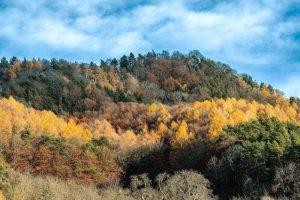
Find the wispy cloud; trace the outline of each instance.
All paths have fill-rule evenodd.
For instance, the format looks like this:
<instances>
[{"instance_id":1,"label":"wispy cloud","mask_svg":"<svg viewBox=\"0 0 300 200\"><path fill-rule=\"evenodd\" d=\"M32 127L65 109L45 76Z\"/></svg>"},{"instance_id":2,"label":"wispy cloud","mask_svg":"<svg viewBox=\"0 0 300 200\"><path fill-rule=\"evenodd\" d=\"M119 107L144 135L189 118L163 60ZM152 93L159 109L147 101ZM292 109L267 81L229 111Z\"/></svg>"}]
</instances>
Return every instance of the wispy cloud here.
<instances>
[{"instance_id":1,"label":"wispy cloud","mask_svg":"<svg viewBox=\"0 0 300 200\"><path fill-rule=\"evenodd\" d=\"M106 0L92 0L88 1L72 0L61 1L57 0L38 0L34 1L18 0L0 0L0 54L7 56L16 55L22 57L61 57L72 60L85 61L98 61L102 58L115 57L131 52L144 53L153 49L158 51L165 49L171 51L178 50L184 52L194 49L199 49L204 55L230 64L240 72L246 72L254 75L256 79L271 83L283 90L290 95L299 95L300 89L287 87L288 81L300 78L299 66L300 60L299 54L300 50L300 0L284 0L279 2L274 0L256 0L252 1L242 0L215 1L209 0L179 0L155 1L135 0L131 1L121 0L112 1ZM291 72L297 72L291 78Z\"/></svg>"}]
</instances>

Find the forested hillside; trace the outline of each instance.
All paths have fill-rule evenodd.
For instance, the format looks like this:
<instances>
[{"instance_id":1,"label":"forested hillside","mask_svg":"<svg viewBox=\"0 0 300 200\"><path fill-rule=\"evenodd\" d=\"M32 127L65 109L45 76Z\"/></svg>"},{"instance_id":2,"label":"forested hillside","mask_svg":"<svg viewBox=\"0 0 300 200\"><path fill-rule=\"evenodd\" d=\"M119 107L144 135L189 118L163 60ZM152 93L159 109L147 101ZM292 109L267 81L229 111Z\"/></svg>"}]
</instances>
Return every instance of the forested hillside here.
<instances>
[{"instance_id":1,"label":"forested hillside","mask_svg":"<svg viewBox=\"0 0 300 200\"><path fill-rule=\"evenodd\" d=\"M256 199L267 198L296 200L300 198L300 155L300 99L292 97L287 99L283 93L264 83L257 83L248 75L237 73L226 64L218 63L203 57L197 50L185 55L175 51L171 56L167 51L160 53L151 52L146 55L132 55L101 61L100 65L71 62L63 60L20 60L14 57L9 60L2 58L0 66L0 199L162 199L198 199L202 200L213 199Z\"/></svg>"},{"instance_id":2,"label":"forested hillside","mask_svg":"<svg viewBox=\"0 0 300 200\"><path fill-rule=\"evenodd\" d=\"M73 63L62 60L43 60L37 59L29 60L25 59L21 60L15 57L8 60L2 57L0 65L0 82L1 86L0 91L3 97L13 96L15 99L39 110L43 109L50 110L58 114L65 113L71 113L98 110L103 106L115 102L130 102L147 103L159 102L170 105L182 102L190 102L232 97L238 99L242 98L250 101L255 100L261 103L268 103L274 105L283 101L282 93L271 86L263 83L257 83L248 75L242 75L238 74L226 64L218 63L204 57L197 51L193 51L186 55L175 52L171 55L167 52L158 53L151 52L146 55L134 55L124 56L119 59L110 59L102 62L98 65L94 63L87 64L83 63Z\"/></svg>"}]
</instances>

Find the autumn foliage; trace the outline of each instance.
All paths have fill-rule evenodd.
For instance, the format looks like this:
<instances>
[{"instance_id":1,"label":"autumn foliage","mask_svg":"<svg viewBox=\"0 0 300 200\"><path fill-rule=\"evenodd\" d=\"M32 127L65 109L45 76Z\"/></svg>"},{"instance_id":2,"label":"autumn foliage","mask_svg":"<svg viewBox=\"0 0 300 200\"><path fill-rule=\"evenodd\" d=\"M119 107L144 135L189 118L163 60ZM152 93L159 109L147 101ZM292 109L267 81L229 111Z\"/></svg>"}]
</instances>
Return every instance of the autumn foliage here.
<instances>
[{"instance_id":1,"label":"autumn foliage","mask_svg":"<svg viewBox=\"0 0 300 200\"><path fill-rule=\"evenodd\" d=\"M60 136L69 139L75 138L79 141L85 142L91 140L92 136L91 132L79 126L72 120L66 121L62 118L56 116L53 112L49 111L38 111L32 108L28 108L19 102L15 101L13 97L11 97L8 99L4 98L0 100L0 132L6 137L11 137L12 134L21 132L27 129L35 136L39 136L43 134L47 134L53 136Z\"/></svg>"},{"instance_id":2,"label":"autumn foliage","mask_svg":"<svg viewBox=\"0 0 300 200\"><path fill-rule=\"evenodd\" d=\"M79 123L89 130L93 133L98 132L97 135L102 135L112 139L112 141L118 142L122 149L138 147L142 145L157 143L168 140L171 145L175 146L199 138L207 138L213 141L218 136L222 129L228 125L234 125L246 122L263 117L270 118L274 117L283 122L288 122L300 123L300 112L299 107L295 104L291 104L286 100L274 106L269 104L262 104L255 101L250 102L242 99L238 100L232 98L209 101L180 104L170 106L158 103L147 105L132 103L120 103L109 108L106 108L99 112L89 112L82 116L78 116L78 119L85 119L88 123ZM99 125L94 124L102 124L106 124L106 131L102 128L98 129Z\"/></svg>"},{"instance_id":3,"label":"autumn foliage","mask_svg":"<svg viewBox=\"0 0 300 200\"><path fill-rule=\"evenodd\" d=\"M184 143L200 137L204 137L212 139L216 138L221 130L228 125L234 125L256 119L260 117L265 117L269 118L274 117L283 122L288 121L300 124L300 111L296 104L292 105L287 101L277 105L273 106L269 104L260 104L255 101L249 102L232 98L211 101L197 102L189 104L180 104L169 106L155 103L148 106L140 104L124 103L111 108L109 116L107 110L103 111L107 114L95 113L87 113L83 115L71 117L69 120L57 116L50 111L38 111L27 107L11 98L0 100L0 132L6 137L10 137L13 133L17 133L26 130L30 131L35 136L39 136L43 134L54 136L60 136L70 140L74 139L82 143L89 142L93 137L97 138L103 136L108 138L112 144L119 145L122 149L133 148L143 145L151 144L160 142L166 139L173 145Z\"/></svg>"},{"instance_id":4,"label":"autumn foliage","mask_svg":"<svg viewBox=\"0 0 300 200\"><path fill-rule=\"evenodd\" d=\"M228 199L235 195L246 194L245 191L273 191L273 195L280 196L283 183L279 183L270 189L273 176L283 177L281 170L287 170L283 173L299 173L296 169L299 163L300 98L285 99L283 93L264 83L258 84L249 75L239 74L225 64L215 62L203 57L197 50L185 55L176 52L171 56L165 52L158 54L153 52L136 57L131 53L129 57L124 56L119 60L115 59L104 61L99 64L72 63L64 60L18 60L15 56L8 62L4 57L0 63L0 161L9 165L15 170L36 175L56 176L60 179L101 187L106 186L114 180L119 179L124 186L143 181L146 187L131 191L137 197L145 191L154 191L150 183L159 173L166 172L176 175L177 170L194 169L206 175L213 184L213 189L221 198ZM295 181L292 190L297 190L298 181L285 179L285 183ZM260 185L254 181L260 181L262 188L244 188L244 184L253 187ZM294 196L285 190L286 196ZM141 176L133 177L133 183L130 177L137 174Z\"/></svg>"}]
</instances>

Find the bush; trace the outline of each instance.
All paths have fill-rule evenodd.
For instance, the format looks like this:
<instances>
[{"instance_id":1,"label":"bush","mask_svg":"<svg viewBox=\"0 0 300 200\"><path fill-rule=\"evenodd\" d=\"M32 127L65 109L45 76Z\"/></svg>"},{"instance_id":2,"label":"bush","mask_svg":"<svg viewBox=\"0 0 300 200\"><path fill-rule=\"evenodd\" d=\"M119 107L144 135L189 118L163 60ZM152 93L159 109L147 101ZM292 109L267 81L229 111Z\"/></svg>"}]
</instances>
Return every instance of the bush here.
<instances>
[{"instance_id":1,"label":"bush","mask_svg":"<svg viewBox=\"0 0 300 200\"><path fill-rule=\"evenodd\" d=\"M299 164L291 163L288 164L288 165L282 168L277 168L276 173L273 184L272 191L276 196L282 198L286 198L292 200L300 199L300 168Z\"/></svg>"},{"instance_id":2,"label":"bush","mask_svg":"<svg viewBox=\"0 0 300 200\"><path fill-rule=\"evenodd\" d=\"M131 177L131 187L127 189L121 187L115 182L105 187L98 190L96 188L85 186L63 181L50 177L35 177L29 174L22 174L14 171L5 165L0 165L0 188L5 198L9 200L29 200L33 199L48 200L79 200L83 199L90 200L136 200L140 199L155 200L183 200L190 200L194 199L201 200L211 200L216 199L209 187L209 182L200 174L194 171L181 171L177 172L172 176L164 173L157 176L155 185L153 184L146 174Z\"/></svg>"},{"instance_id":3,"label":"bush","mask_svg":"<svg viewBox=\"0 0 300 200\"><path fill-rule=\"evenodd\" d=\"M158 176L157 179L158 183L159 182L163 184L159 184L160 190L160 192L164 199L176 200L187 199L211 200L216 199L212 193L212 190L208 187L210 187L210 184L208 180L202 175L194 171L181 171L177 172L172 176L164 181L161 181L164 179L162 175Z\"/></svg>"},{"instance_id":4,"label":"bush","mask_svg":"<svg viewBox=\"0 0 300 200\"><path fill-rule=\"evenodd\" d=\"M150 180L146 174L144 174L137 176L133 176L131 180L131 189L133 196L137 199L158 199L179 200L183 199L187 200L191 199L204 200L211 200L216 199L211 190L209 181L202 175L194 171L179 171L171 176L165 173L159 174L155 180L155 184ZM155 185L155 187L152 186Z\"/></svg>"},{"instance_id":5,"label":"bush","mask_svg":"<svg viewBox=\"0 0 300 200\"><path fill-rule=\"evenodd\" d=\"M35 177L31 175L27 174L21 174L10 170L7 172L5 172L5 182L6 186L1 188L6 199L11 200L29 200L33 199L48 200L70 200L68 199L79 200L84 199L91 200L100 199L96 189L85 186L68 183L54 178L48 177L43 178L41 177ZM3 178L3 174L1 171L1 178Z\"/></svg>"}]
</instances>

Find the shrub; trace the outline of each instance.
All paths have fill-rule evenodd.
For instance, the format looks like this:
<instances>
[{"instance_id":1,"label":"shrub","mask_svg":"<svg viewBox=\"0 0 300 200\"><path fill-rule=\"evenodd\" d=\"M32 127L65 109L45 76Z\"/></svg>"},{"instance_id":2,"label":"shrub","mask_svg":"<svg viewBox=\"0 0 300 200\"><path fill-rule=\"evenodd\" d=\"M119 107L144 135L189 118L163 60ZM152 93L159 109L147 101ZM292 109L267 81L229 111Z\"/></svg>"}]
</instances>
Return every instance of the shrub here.
<instances>
[{"instance_id":1,"label":"shrub","mask_svg":"<svg viewBox=\"0 0 300 200\"><path fill-rule=\"evenodd\" d=\"M300 168L299 164L291 163L290 162L287 166L280 168L276 169L276 174L273 182L272 191L275 195L282 198L286 198L292 200L300 199Z\"/></svg>"},{"instance_id":2,"label":"shrub","mask_svg":"<svg viewBox=\"0 0 300 200\"><path fill-rule=\"evenodd\" d=\"M168 177L160 187L161 188L160 192L164 199L176 200L187 199L212 200L217 198L212 194L212 190L210 188L210 184L208 180L201 174L198 173L194 171L179 171L169 178ZM162 180L162 176L158 176L156 180Z\"/></svg>"},{"instance_id":3,"label":"shrub","mask_svg":"<svg viewBox=\"0 0 300 200\"><path fill-rule=\"evenodd\" d=\"M70 200L68 199L79 200L84 199L91 200L100 199L96 189L89 187L65 182L54 178L48 177L35 177L31 175L27 174L21 174L10 170L3 173L3 170L1 168L1 179L5 177L5 188L2 187L4 182L2 181L1 185L1 189L3 192L3 194L7 200L29 200L33 199L48 200Z\"/></svg>"}]
</instances>

